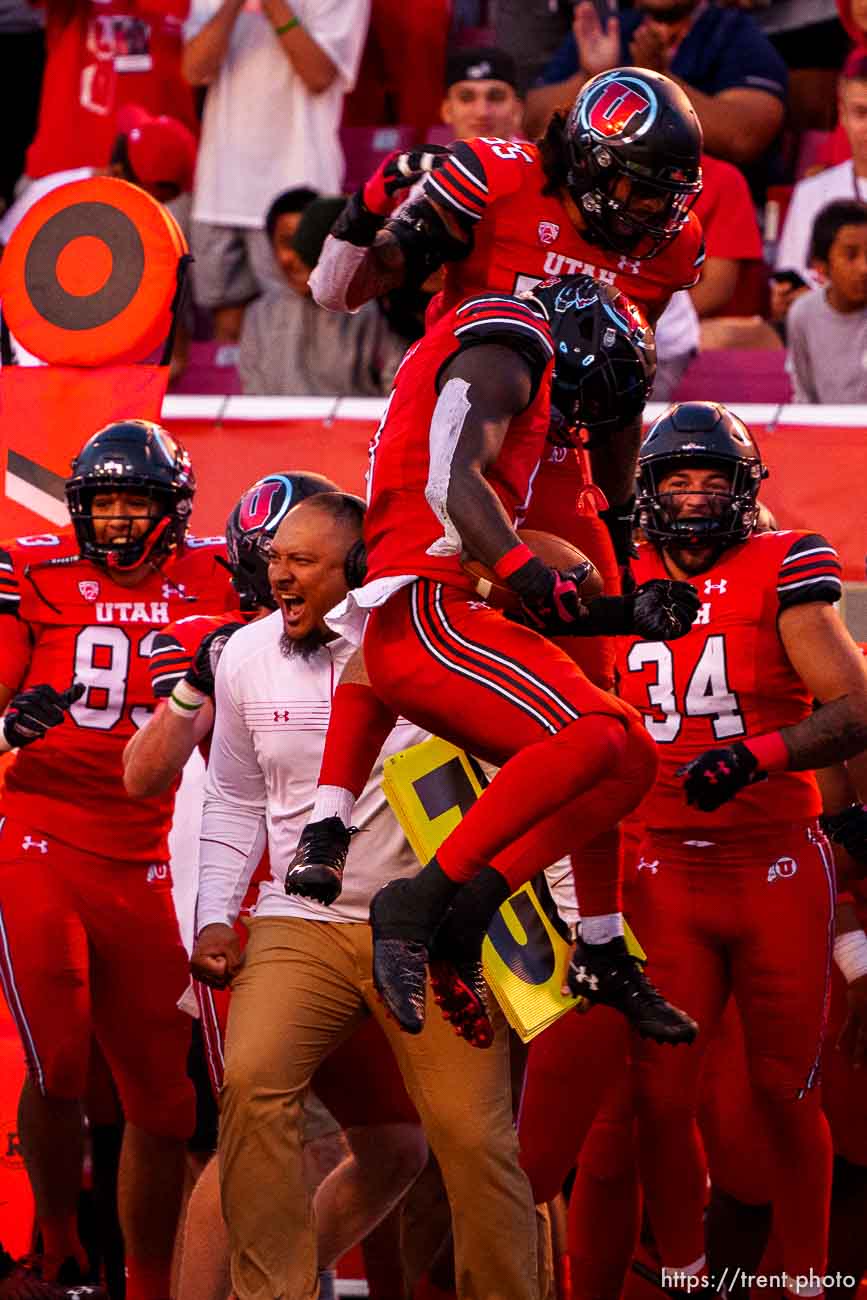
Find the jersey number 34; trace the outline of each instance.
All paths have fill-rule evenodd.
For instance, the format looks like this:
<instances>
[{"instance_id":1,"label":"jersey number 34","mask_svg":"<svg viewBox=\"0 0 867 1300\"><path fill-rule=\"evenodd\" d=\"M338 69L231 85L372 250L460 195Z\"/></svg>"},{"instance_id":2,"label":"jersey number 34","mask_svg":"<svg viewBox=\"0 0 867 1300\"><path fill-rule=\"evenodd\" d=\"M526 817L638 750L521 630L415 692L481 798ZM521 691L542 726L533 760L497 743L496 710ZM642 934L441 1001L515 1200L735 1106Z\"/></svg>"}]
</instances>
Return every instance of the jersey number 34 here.
<instances>
[{"instance_id":1,"label":"jersey number 34","mask_svg":"<svg viewBox=\"0 0 867 1300\"><path fill-rule=\"evenodd\" d=\"M640 672L650 665L656 667L656 681L648 685L648 702L665 716L659 719L645 713L644 718L648 733L658 743L672 743L679 737L684 717L706 717L710 719L715 740L723 740L743 736L746 730L736 695L728 684L725 639L723 635L715 634L708 637L691 675L680 708L676 697L674 677L674 655L665 642L638 642L631 647L627 657L629 671Z\"/></svg>"}]
</instances>

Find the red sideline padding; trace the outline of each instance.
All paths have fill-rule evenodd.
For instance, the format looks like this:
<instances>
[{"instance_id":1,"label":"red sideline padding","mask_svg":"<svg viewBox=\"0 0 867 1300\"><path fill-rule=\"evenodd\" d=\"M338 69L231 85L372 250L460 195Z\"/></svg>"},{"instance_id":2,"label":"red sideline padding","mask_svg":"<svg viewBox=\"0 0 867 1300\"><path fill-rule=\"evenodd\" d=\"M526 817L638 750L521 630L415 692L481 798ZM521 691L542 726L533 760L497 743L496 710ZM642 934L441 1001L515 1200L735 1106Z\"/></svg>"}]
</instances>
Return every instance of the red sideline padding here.
<instances>
[{"instance_id":1,"label":"red sideline padding","mask_svg":"<svg viewBox=\"0 0 867 1300\"><path fill-rule=\"evenodd\" d=\"M220 533L233 502L257 477L272 471L309 469L328 475L350 491L363 492L368 446L385 404L373 399L169 398L163 406L163 423L189 447L197 473L198 487L192 524L199 536ZM823 531L839 548L846 580L864 581L867 550L867 516L857 486L867 480L867 407L834 407L780 406L770 405L734 406L753 430L772 474L762 490L762 498L774 512L781 527ZM7 499L2 502L3 534L44 531L50 519L22 510ZM650 421L664 408L652 405L646 413ZM3 482L3 494L8 498L8 471Z\"/></svg>"}]
</instances>

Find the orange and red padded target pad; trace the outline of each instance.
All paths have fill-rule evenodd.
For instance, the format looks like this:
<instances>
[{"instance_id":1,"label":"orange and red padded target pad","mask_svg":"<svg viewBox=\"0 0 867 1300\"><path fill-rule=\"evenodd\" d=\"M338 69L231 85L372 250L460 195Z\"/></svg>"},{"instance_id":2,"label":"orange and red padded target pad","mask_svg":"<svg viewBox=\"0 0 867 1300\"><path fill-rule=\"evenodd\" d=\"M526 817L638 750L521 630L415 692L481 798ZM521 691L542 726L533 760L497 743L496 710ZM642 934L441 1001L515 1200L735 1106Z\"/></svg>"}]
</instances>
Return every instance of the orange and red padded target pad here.
<instances>
[{"instance_id":1,"label":"orange and red padded target pad","mask_svg":"<svg viewBox=\"0 0 867 1300\"><path fill-rule=\"evenodd\" d=\"M0 264L0 293L3 315L11 332L24 348L49 364L93 367L113 363L132 363L144 360L165 340L171 325L171 306L176 290L179 259L187 252L185 239L170 212L140 188L118 179L102 177L65 184L44 196L27 212L13 232Z\"/></svg>"}]
</instances>

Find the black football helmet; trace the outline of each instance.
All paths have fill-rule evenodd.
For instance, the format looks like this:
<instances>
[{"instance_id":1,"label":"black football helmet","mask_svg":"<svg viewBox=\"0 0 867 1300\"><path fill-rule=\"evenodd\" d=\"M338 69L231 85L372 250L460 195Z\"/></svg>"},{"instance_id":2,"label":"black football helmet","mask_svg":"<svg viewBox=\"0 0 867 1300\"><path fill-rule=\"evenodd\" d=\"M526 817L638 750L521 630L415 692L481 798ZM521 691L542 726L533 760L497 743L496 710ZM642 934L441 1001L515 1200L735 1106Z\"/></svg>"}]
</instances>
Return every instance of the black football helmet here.
<instances>
[{"instance_id":1,"label":"black football helmet","mask_svg":"<svg viewBox=\"0 0 867 1300\"><path fill-rule=\"evenodd\" d=\"M238 593L241 610L248 612L257 608L276 608L268 579L267 545L273 539L281 522L291 508L310 496L323 492L340 492L338 485L318 474L311 472L268 474L246 490L232 511L226 523L227 551L233 586Z\"/></svg>"},{"instance_id":2,"label":"black football helmet","mask_svg":"<svg viewBox=\"0 0 867 1300\"><path fill-rule=\"evenodd\" d=\"M591 239L623 255L639 260L655 257L674 239L687 221L689 211L701 191L701 156L703 140L701 124L685 92L668 77L642 68L622 67L597 75L584 85L562 127L567 166L565 186L585 218Z\"/></svg>"},{"instance_id":3,"label":"black football helmet","mask_svg":"<svg viewBox=\"0 0 867 1300\"><path fill-rule=\"evenodd\" d=\"M719 403L698 401L675 404L652 424L639 450L637 499L636 506L639 526L653 543L689 548L713 545L722 549L745 541L756 527L758 516L757 498L761 482L768 475L751 432L739 418ZM679 468L706 468L720 468L731 481L730 495L715 498L716 510L712 517L678 518L675 509L677 493L660 493L660 481Z\"/></svg>"},{"instance_id":4,"label":"black football helmet","mask_svg":"<svg viewBox=\"0 0 867 1300\"><path fill-rule=\"evenodd\" d=\"M574 445L580 428L585 428L592 443L624 426L642 411L655 378L656 356L653 331L635 305L622 292L588 276L569 276L543 281L528 294L542 306L549 323L555 347L555 361L551 395L552 411L562 416L562 431L554 427L555 435Z\"/></svg>"},{"instance_id":5,"label":"black football helmet","mask_svg":"<svg viewBox=\"0 0 867 1300\"><path fill-rule=\"evenodd\" d=\"M84 445L72 463L72 476L66 481L65 494L81 556L105 568L123 571L134 569L147 560L155 564L175 549L183 546L196 484L188 453L163 427L149 420L130 419L111 423L93 435ZM92 511L94 494L113 490L138 492L147 496L158 505L146 531L139 537L132 537L133 517L129 517L127 536L104 543L97 542Z\"/></svg>"}]
</instances>

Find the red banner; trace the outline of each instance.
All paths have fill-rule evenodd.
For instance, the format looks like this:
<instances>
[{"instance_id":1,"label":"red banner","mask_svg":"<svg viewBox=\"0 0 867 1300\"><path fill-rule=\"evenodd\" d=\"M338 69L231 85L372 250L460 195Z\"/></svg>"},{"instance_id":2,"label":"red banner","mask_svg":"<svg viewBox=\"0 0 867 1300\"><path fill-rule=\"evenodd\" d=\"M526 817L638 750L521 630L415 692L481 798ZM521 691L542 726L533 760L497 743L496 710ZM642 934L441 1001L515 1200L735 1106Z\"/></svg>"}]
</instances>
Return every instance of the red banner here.
<instances>
[{"instance_id":1,"label":"red banner","mask_svg":"<svg viewBox=\"0 0 867 1300\"><path fill-rule=\"evenodd\" d=\"M193 527L200 536L221 533L229 510L243 489L265 473L283 470L313 470L327 475L351 491L362 493L368 444L377 426L381 403L352 403L353 415L364 412L364 418L322 418L323 409L339 410L350 404L315 400L286 402L292 413L282 418L275 411L282 403L268 400L262 419L234 419L234 413L248 410L253 398L181 403L167 401L162 422L189 447L198 481ZM867 480L867 440L864 428L850 425L750 421L771 474L761 494L782 527L815 530L826 534L841 552L846 580L864 581L867 532L862 486ZM37 459L59 476L73 448L67 423L60 419L56 428L44 433L50 444ZM53 518L24 513L7 500L3 502L3 534L41 529ZM35 428L25 418L13 435L18 448ZM208 409L208 418L186 414L190 406ZM797 418L799 408L788 407L784 418ZM5 496L9 497L9 474L7 469ZM59 416L61 403L52 408ZM100 426L91 420L90 431ZM763 410L775 415L774 407Z\"/></svg>"}]
</instances>

